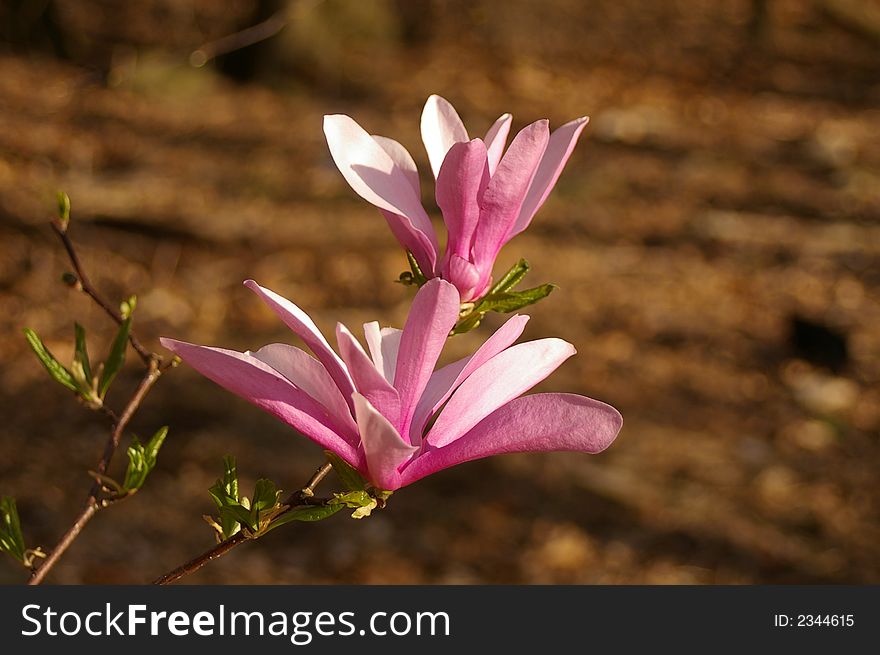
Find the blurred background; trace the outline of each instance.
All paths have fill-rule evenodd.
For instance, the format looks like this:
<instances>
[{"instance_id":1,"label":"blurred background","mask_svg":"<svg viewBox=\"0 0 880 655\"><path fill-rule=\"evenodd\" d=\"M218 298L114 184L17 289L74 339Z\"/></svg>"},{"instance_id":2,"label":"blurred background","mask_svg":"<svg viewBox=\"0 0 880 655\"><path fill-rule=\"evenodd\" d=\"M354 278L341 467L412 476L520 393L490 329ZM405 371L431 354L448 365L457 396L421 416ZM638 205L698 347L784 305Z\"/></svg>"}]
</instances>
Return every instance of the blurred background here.
<instances>
[{"instance_id":1,"label":"blurred background","mask_svg":"<svg viewBox=\"0 0 880 655\"><path fill-rule=\"evenodd\" d=\"M593 118L552 196L528 230L501 251L499 271L525 255L532 263L531 284L554 281L561 289L535 307L524 338L562 336L580 351L538 389L584 393L614 404L627 421L615 445L599 456L562 454L506 456L449 469L394 495L389 509L359 523L341 515L320 524L295 524L237 550L188 579L205 583L880 583L880 4L875 0L695 0L415 1L3 0L0 17L0 492L17 497L28 544L51 547L79 510L106 436L106 423L50 380L27 348L21 329L32 326L63 361L71 356L74 319L86 325L94 357L105 352L115 329L86 298L59 283L68 261L47 224L58 188L74 203L71 233L95 282L114 301L137 293L136 331L154 349L160 335L248 350L291 336L240 282L250 276L303 306L328 335L338 319L353 327L370 319L401 326L413 291L393 283L406 261L378 212L352 194L330 160L320 127L323 113L347 112L371 132L395 137L411 150L421 170L424 201L440 224L418 128L421 106L431 92L453 101L472 134L482 134L500 113L513 112L515 129L544 116L555 126L586 113ZM318 447L182 366L159 383L132 426L143 438L164 423L172 427L155 472L138 496L97 516L49 578L62 583L142 583L210 547L214 536L200 517L214 509L206 490L220 474L223 454L236 454L245 490L264 475L291 491L323 461ZM444 360L460 357L501 323L497 316L475 333L450 341ZM123 404L139 378L138 361L132 355L108 402ZM0 565L0 583L21 583L25 573L8 559Z\"/></svg>"}]
</instances>

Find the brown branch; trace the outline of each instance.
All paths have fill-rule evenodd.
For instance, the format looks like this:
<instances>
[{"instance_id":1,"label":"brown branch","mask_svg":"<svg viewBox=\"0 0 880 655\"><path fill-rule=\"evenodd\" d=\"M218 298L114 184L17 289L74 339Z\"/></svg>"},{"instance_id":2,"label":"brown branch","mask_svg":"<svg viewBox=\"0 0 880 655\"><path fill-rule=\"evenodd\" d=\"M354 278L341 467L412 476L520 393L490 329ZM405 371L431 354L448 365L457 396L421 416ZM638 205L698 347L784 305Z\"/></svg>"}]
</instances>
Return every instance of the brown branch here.
<instances>
[{"instance_id":1,"label":"brown branch","mask_svg":"<svg viewBox=\"0 0 880 655\"><path fill-rule=\"evenodd\" d=\"M240 50L266 40L281 32L293 18L292 12L286 8L277 12L260 22L247 28L206 43L202 45L191 53L189 60L191 65L197 68L203 66L216 57ZM308 2L301 0L302 5L312 4L307 9L314 8L324 0L312 0Z\"/></svg>"},{"instance_id":2,"label":"brown branch","mask_svg":"<svg viewBox=\"0 0 880 655\"><path fill-rule=\"evenodd\" d=\"M153 581L153 585L168 585L197 571L210 562L216 560L239 545L252 539L251 535L247 534L242 530L191 560ZM317 469L305 486L292 494L285 503L289 508L283 512L279 516L296 507L309 504L308 499L312 498L316 487L332 469L332 464L328 462ZM321 499L322 503L330 499Z\"/></svg>"},{"instance_id":3,"label":"brown branch","mask_svg":"<svg viewBox=\"0 0 880 655\"><path fill-rule=\"evenodd\" d=\"M156 359L152 357L149 362L149 368L119 418L115 420L101 459L94 470L101 476L107 471L126 428L146 396L163 373ZM40 566L33 571L27 584L32 585L40 584L77 537L85 526L103 506L99 499L103 484L97 479L90 489L89 495L81 512Z\"/></svg>"},{"instance_id":4,"label":"brown branch","mask_svg":"<svg viewBox=\"0 0 880 655\"><path fill-rule=\"evenodd\" d=\"M53 219L51 226L60 239L66 251L77 278L77 287L94 301L113 320L120 326L124 320L120 312L107 301L101 295L92 284L81 263L72 242L67 233L67 228L58 221ZM149 366L152 360L161 360L160 356L147 350L140 342L132 331L129 331L129 341L132 347L138 354L145 365Z\"/></svg>"}]
</instances>

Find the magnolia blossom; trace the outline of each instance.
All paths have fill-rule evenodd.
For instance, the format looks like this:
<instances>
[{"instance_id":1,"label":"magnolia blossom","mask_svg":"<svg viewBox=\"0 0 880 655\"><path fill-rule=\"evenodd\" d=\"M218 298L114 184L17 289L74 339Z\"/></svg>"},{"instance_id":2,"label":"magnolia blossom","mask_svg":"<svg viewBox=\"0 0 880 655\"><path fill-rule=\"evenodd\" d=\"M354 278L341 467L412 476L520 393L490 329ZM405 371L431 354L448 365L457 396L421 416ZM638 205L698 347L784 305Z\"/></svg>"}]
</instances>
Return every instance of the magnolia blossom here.
<instances>
[{"instance_id":1,"label":"magnolia blossom","mask_svg":"<svg viewBox=\"0 0 880 655\"><path fill-rule=\"evenodd\" d=\"M434 370L447 337L459 314L460 296L455 286L441 279L432 279L419 290L403 330L381 327L375 322L363 325L368 352L343 324L336 324L337 355L312 320L295 304L250 280L245 282L311 350L315 357L292 345L273 343L255 352L240 352L162 338L162 344L211 380L279 418L322 447L336 453L379 489L395 490L432 473L463 462L497 454L524 451L580 451L594 454L606 448L615 438L623 422L619 413L607 404L582 396L562 393L545 393L519 397L575 353L575 348L563 340L550 338L512 345L521 334L529 316L514 315L470 356Z\"/></svg>"},{"instance_id":2,"label":"magnolia blossom","mask_svg":"<svg viewBox=\"0 0 880 655\"><path fill-rule=\"evenodd\" d=\"M333 159L354 192L381 210L394 234L403 247L411 252L427 278L440 277L456 285L464 302L483 296L491 285L492 267L502 246L526 228L555 185L588 119L583 117L570 122L550 133L547 120L539 120L523 128L504 151L511 123L511 114L501 115L483 138L470 139L461 119L448 101L433 94L427 101L421 117L421 134L436 181L435 196L448 232L446 250L441 259L437 236L421 201L418 171L412 157L400 143L382 136L371 136L347 115L324 116L324 130Z\"/></svg>"}]
</instances>

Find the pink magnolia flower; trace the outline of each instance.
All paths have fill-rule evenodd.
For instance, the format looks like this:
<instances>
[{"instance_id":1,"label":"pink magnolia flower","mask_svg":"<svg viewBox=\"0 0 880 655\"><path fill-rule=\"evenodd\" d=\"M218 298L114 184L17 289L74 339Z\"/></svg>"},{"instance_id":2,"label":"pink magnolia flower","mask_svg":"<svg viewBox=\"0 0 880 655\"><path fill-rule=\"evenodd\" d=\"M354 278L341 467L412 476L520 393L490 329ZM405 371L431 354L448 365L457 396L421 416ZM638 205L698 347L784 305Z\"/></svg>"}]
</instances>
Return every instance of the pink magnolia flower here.
<instances>
[{"instance_id":1,"label":"pink magnolia flower","mask_svg":"<svg viewBox=\"0 0 880 655\"><path fill-rule=\"evenodd\" d=\"M588 119L582 116L550 133L547 120L536 121L521 130L504 152L511 123L511 114L501 115L483 138L471 139L451 103L433 94L427 101L421 117L421 134L436 181L435 196L449 235L442 260L435 231L421 201L418 171L412 157L400 143L382 136L371 136L347 115L324 116L324 131L334 161L354 192L381 210L392 232L404 248L411 252L427 278L440 277L456 285L464 302L481 297L490 287L493 264L502 246L526 228L555 185Z\"/></svg>"},{"instance_id":2,"label":"pink magnolia flower","mask_svg":"<svg viewBox=\"0 0 880 655\"><path fill-rule=\"evenodd\" d=\"M254 352L241 352L165 339L161 343L208 378L284 421L325 449L335 452L379 489L396 490L434 472L467 461L501 453L563 450L597 453L611 444L623 423L620 414L607 404L575 394L548 393L519 397L576 352L570 344L554 337L513 345L529 318L520 314L509 319L474 354L434 371L435 364L459 312L460 296L454 285L435 278L419 289L404 329L380 328L377 322L364 324L368 353L343 324L336 324L337 355L311 319L295 304L250 280L245 283L305 342L317 358L292 345L274 343Z\"/></svg>"}]
</instances>

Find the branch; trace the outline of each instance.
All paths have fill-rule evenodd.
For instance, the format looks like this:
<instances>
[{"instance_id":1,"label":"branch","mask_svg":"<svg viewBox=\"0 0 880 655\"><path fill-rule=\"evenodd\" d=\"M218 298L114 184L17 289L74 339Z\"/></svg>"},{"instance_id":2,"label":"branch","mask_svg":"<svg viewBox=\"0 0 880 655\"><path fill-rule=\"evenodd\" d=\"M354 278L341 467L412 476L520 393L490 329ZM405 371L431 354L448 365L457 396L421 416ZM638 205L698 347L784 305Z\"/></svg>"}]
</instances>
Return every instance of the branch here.
<instances>
[{"instance_id":1,"label":"branch","mask_svg":"<svg viewBox=\"0 0 880 655\"><path fill-rule=\"evenodd\" d=\"M198 556L153 581L153 585L167 585L175 582L197 571L210 562L216 560L239 545L253 538L242 530ZM307 500L314 496L314 490L332 469L332 464L328 462L317 469L305 486L291 495L285 504L289 506L281 515L295 508L308 504Z\"/></svg>"},{"instance_id":2,"label":"branch","mask_svg":"<svg viewBox=\"0 0 880 655\"><path fill-rule=\"evenodd\" d=\"M102 475L107 471L126 428L148 393L162 375L162 370L155 358L151 358L148 370L120 416L114 423L102 456L95 469L98 474ZM99 496L103 487L100 481L96 481L92 486L83 509L42 564L32 572L28 585L40 584L77 537L85 526L104 505L99 502Z\"/></svg>"},{"instance_id":3,"label":"branch","mask_svg":"<svg viewBox=\"0 0 880 655\"><path fill-rule=\"evenodd\" d=\"M120 312L104 299L91 282L84 270L72 242L67 233L67 227L62 225L59 221L53 220L50 225L60 239L67 253L75 272L77 288L89 296L113 320L120 326L124 320ZM142 345L133 332L129 331L129 341L132 347L141 358L145 365L149 366L152 360L157 360L161 362L161 356L150 352Z\"/></svg>"}]
</instances>

